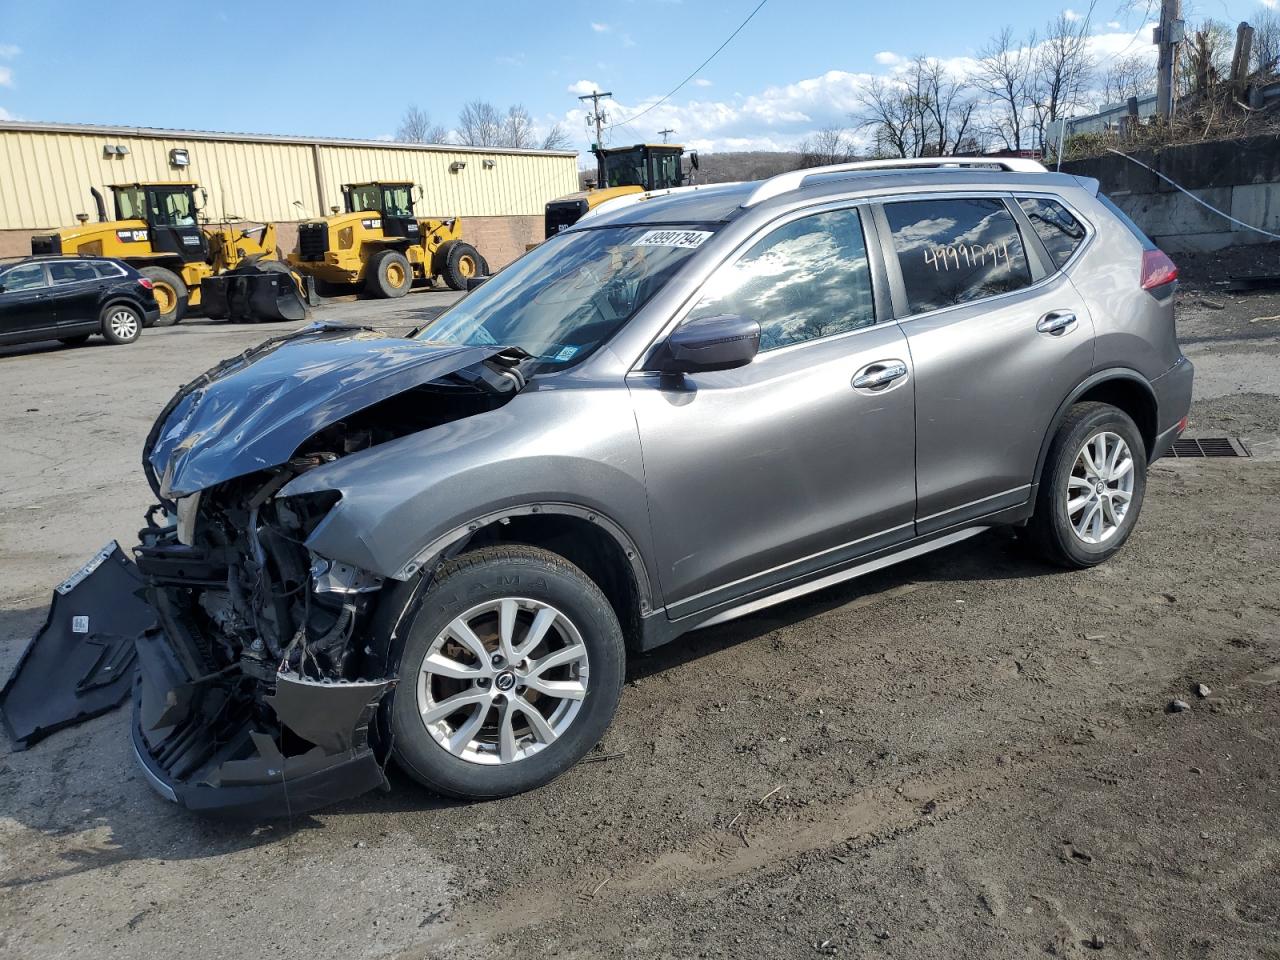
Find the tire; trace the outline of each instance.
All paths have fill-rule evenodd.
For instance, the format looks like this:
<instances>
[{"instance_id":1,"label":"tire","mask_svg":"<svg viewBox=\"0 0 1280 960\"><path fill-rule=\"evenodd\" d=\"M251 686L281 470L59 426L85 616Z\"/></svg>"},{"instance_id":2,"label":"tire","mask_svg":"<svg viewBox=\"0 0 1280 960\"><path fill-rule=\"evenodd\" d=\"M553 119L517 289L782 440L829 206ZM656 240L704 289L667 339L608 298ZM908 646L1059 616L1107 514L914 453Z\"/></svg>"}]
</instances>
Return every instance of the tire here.
<instances>
[{"instance_id":1,"label":"tire","mask_svg":"<svg viewBox=\"0 0 1280 960\"><path fill-rule=\"evenodd\" d=\"M132 343L137 340L143 327L143 317L140 311L136 308L124 303L113 303L104 308L101 315L101 333L110 344L119 345Z\"/></svg>"},{"instance_id":2,"label":"tire","mask_svg":"<svg viewBox=\"0 0 1280 960\"><path fill-rule=\"evenodd\" d=\"M467 280L473 277L483 275L482 271L487 265L476 249L470 244L460 241L451 241L441 248L442 262L442 274L446 283L452 290L459 291L465 290Z\"/></svg>"},{"instance_id":3,"label":"tire","mask_svg":"<svg viewBox=\"0 0 1280 960\"><path fill-rule=\"evenodd\" d=\"M59 338L60 342L70 347L77 347L86 343L90 339L90 334L82 334L74 336Z\"/></svg>"},{"instance_id":4,"label":"tire","mask_svg":"<svg viewBox=\"0 0 1280 960\"><path fill-rule=\"evenodd\" d=\"M372 255L366 268L365 290L373 296L381 298L397 298L406 295L412 286L413 273L408 260L403 254L394 250L384 250Z\"/></svg>"},{"instance_id":5,"label":"tire","mask_svg":"<svg viewBox=\"0 0 1280 960\"><path fill-rule=\"evenodd\" d=\"M616 710L624 678L625 650L619 623L605 596L590 578L558 555L528 546L500 546L474 550L444 565L414 613L400 661L400 680L389 706L392 756L409 775L439 794L466 799L488 799L520 793L544 785L572 766L599 742ZM505 661L492 661L493 650L499 650L504 607L513 613L510 642L522 667L506 668ZM487 664L445 630L463 618L491 658ZM461 667L474 672L471 678L423 670L429 655L447 670ZM564 697L539 691L535 686L549 679L582 696ZM548 628L531 651L519 650L541 617ZM582 655L561 654L562 665L549 665L541 674L528 672L557 653L582 649ZM474 704L464 701L454 714L439 705L461 694L475 699ZM503 746L502 719L510 716L512 734ZM529 709L541 716L541 725L530 719ZM439 708L430 729L426 717ZM444 745L449 738L458 743L452 751ZM469 722L482 724L464 732Z\"/></svg>"},{"instance_id":6,"label":"tire","mask_svg":"<svg viewBox=\"0 0 1280 960\"><path fill-rule=\"evenodd\" d=\"M1131 418L1120 409L1105 403L1088 402L1077 404L1068 411L1051 444L1041 479L1034 514L1028 526L1030 546L1044 559L1071 568L1087 568L1103 562L1121 549L1137 522L1145 492L1147 451L1142 435ZM1100 455L1105 462L1113 459L1110 450L1122 449L1113 466L1104 462L1099 473L1085 463L1085 444L1089 445L1089 461ZM1105 454L1099 445L1107 444Z\"/></svg>"},{"instance_id":7,"label":"tire","mask_svg":"<svg viewBox=\"0 0 1280 960\"><path fill-rule=\"evenodd\" d=\"M153 283L155 297L162 311L156 322L158 326L172 326L180 322L187 312L189 297L189 291L183 279L173 271L157 266L145 266L139 268L139 272Z\"/></svg>"}]
</instances>

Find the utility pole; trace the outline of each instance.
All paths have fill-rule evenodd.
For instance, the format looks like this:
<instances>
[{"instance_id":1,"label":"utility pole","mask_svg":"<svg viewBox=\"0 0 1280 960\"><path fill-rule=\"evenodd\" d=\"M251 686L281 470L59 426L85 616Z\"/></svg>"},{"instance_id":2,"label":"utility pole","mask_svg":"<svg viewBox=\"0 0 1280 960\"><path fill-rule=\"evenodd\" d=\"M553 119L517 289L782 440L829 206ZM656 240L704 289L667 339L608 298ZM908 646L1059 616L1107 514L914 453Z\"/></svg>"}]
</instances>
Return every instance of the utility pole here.
<instances>
[{"instance_id":1,"label":"utility pole","mask_svg":"<svg viewBox=\"0 0 1280 960\"><path fill-rule=\"evenodd\" d=\"M1158 45L1156 114L1167 123L1173 117L1175 94L1175 77L1178 45L1185 37L1185 23L1181 17L1181 0L1162 0L1159 25L1154 29L1153 42Z\"/></svg>"},{"instance_id":2,"label":"utility pole","mask_svg":"<svg viewBox=\"0 0 1280 960\"><path fill-rule=\"evenodd\" d=\"M592 100L592 113L588 120L589 127L594 120L595 134L594 152L597 158L597 184L602 185L607 184L602 139L603 126L606 120L606 116L600 107L600 100L612 96L612 92L601 92L597 90L591 94L577 97L581 101Z\"/></svg>"},{"instance_id":3,"label":"utility pole","mask_svg":"<svg viewBox=\"0 0 1280 960\"><path fill-rule=\"evenodd\" d=\"M675 131L669 128L658 131L663 138L663 144L667 143L669 135L675 132Z\"/></svg>"}]
</instances>

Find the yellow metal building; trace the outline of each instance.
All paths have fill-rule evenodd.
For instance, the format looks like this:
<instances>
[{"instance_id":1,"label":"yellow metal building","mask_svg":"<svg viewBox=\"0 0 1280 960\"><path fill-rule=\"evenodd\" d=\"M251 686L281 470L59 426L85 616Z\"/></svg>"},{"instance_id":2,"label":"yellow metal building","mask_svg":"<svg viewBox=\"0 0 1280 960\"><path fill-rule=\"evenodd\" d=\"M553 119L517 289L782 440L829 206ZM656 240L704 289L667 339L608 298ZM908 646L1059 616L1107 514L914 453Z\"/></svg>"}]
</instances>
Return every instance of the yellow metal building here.
<instances>
[{"instance_id":1,"label":"yellow metal building","mask_svg":"<svg viewBox=\"0 0 1280 960\"><path fill-rule=\"evenodd\" d=\"M577 155L573 152L475 148L354 140L81 125L0 121L0 256L28 253L30 234L76 223L78 213L97 218L89 188L136 181L195 181L207 191L209 218L281 223L281 245L289 250L296 234L288 225L324 214L341 202L341 184L374 180L408 180L424 188L416 211L421 216L463 216L467 237L497 267L522 252L527 241L540 239L545 202L578 189Z\"/></svg>"}]
</instances>

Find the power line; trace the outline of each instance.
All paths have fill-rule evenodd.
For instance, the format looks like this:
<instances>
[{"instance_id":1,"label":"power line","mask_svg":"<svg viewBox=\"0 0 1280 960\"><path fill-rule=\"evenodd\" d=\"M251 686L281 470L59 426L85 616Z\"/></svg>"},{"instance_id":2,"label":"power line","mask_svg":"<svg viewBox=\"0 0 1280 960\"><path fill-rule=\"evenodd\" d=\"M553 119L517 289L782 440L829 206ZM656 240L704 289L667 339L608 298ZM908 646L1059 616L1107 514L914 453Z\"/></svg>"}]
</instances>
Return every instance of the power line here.
<instances>
[{"instance_id":1,"label":"power line","mask_svg":"<svg viewBox=\"0 0 1280 960\"><path fill-rule=\"evenodd\" d=\"M649 112L668 100L699 73L729 44L769 0L761 0L752 11L713 53L666 95L628 119L611 124L606 129L630 123Z\"/></svg>"}]
</instances>

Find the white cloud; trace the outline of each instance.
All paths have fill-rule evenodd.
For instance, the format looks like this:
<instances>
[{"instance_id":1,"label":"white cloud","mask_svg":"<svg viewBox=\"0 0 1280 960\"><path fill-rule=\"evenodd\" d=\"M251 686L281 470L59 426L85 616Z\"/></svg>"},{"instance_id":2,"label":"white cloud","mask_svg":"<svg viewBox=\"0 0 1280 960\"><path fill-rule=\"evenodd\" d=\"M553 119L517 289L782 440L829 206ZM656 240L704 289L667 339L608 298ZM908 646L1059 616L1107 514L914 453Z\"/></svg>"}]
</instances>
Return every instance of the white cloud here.
<instances>
[{"instance_id":1,"label":"white cloud","mask_svg":"<svg viewBox=\"0 0 1280 960\"><path fill-rule=\"evenodd\" d=\"M1 107L0 108L0 120L18 120L20 118Z\"/></svg>"},{"instance_id":2,"label":"white cloud","mask_svg":"<svg viewBox=\"0 0 1280 960\"><path fill-rule=\"evenodd\" d=\"M571 84L566 88L567 92L577 95L588 95L599 89L595 81L587 80L580 80Z\"/></svg>"},{"instance_id":3,"label":"white cloud","mask_svg":"<svg viewBox=\"0 0 1280 960\"><path fill-rule=\"evenodd\" d=\"M525 61L525 57L523 53L519 53L512 55L500 55L495 58L495 62L500 65L509 66L522 66Z\"/></svg>"},{"instance_id":4,"label":"white cloud","mask_svg":"<svg viewBox=\"0 0 1280 960\"><path fill-rule=\"evenodd\" d=\"M1280 5L1280 0L1259 0L1263 5L1271 9L1277 9L1278 5Z\"/></svg>"},{"instance_id":5,"label":"white cloud","mask_svg":"<svg viewBox=\"0 0 1280 960\"><path fill-rule=\"evenodd\" d=\"M889 51L880 51L874 55L875 62L882 65L894 65L900 62L902 58L896 53Z\"/></svg>"},{"instance_id":6,"label":"white cloud","mask_svg":"<svg viewBox=\"0 0 1280 960\"><path fill-rule=\"evenodd\" d=\"M0 43L0 59L12 59L18 56L21 52L21 48L15 44L5 43Z\"/></svg>"},{"instance_id":7,"label":"white cloud","mask_svg":"<svg viewBox=\"0 0 1280 960\"><path fill-rule=\"evenodd\" d=\"M701 77L693 79L693 82L696 86L705 88L713 85L712 81Z\"/></svg>"},{"instance_id":8,"label":"white cloud","mask_svg":"<svg viewBox=\"0 0 1280 960\"><path fill-rule=\"evenodd\" d=\"M13 87L12 71L11 68L4 66L0 66L0 87Z\"/></svg>"},{"instance_id":9,"label":"white cloud","mask_svg":"<svg viewBox=\"0 0 1280 960\"><path fill-rule=\"evenodd\" d=\"M606 33L612 31L609 24L597 22L591 22L591 29L597 33Z\"/></svg>"},{"instance_id":10,"label":"white cloud","mask_svg":"<svg viewBox=\"0 0 1280 960\"><path fill-rule=\"evenodd\" d=\"M1083 15L1068 7L1063 14L1066 20L1072 22L1078 21L1083 19Z\"/></svg>"},{"instance_id":11,"label":"white cloud","mask_svg":"<svg viewBox=\"0 0 1280 960\"><path fill-rule=\"evenodd\" d=\"M1106 22L1106 27L1111 30L1117 31L1122 29L1122 24L1118 21L1113 21Z\"/></svg>"}]
</instances>

